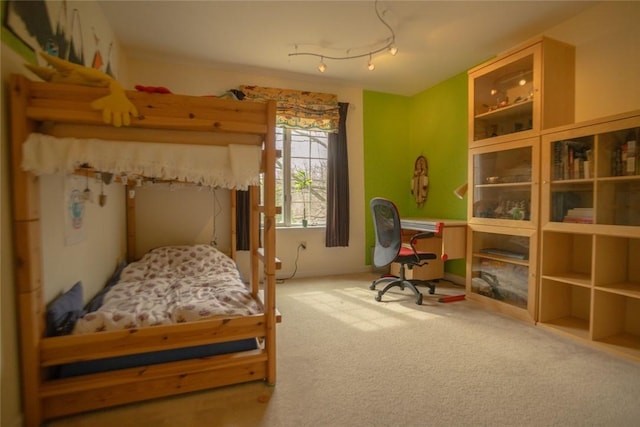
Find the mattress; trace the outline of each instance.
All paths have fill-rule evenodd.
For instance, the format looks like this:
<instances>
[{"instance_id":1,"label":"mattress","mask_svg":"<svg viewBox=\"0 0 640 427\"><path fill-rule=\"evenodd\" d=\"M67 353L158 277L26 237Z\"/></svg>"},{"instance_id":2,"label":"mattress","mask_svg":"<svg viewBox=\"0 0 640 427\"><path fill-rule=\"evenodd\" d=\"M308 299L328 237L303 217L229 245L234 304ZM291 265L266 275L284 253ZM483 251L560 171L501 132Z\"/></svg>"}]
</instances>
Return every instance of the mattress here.
<instances>
[{"instance_id":1,"label":"mattress","mask_svg":"<svg viewBox=\"0 0 640 427\"><path fill-rule=\"evenodd\" d=\"M212 356L222 354L244 351L254 350L258 348L258 344L255 338L182 348L143 353L109 358L89 361L77 362L53 367L51 374L52 378L64 378L110 371L116 370L184 360Z\"/></svg>"},{"instance_id":2,"label":"mattress","mask_svg":"<svg viewBox=\"0 0 640 427\"><path fill-rule=\"evenodd\" d=\"M173 324L222 317L239 317L262 313L262 307L252 296L248 288L243 282L234 261L216 248L209 245L202 244L186 246L170 246L153 249L136 262L131 263L122 271L119 281L105 293L102 306L97 310L86 314L76 322L73 333L78 334Z\"/></svg>"}]
</instances>

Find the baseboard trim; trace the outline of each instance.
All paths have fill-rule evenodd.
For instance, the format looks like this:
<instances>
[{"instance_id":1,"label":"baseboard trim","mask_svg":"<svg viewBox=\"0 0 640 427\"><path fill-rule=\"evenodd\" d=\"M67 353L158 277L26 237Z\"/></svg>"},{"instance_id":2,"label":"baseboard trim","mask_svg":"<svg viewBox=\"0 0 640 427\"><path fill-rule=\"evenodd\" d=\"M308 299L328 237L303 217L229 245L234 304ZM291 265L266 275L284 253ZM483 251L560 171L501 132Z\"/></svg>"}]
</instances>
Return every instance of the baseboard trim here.
<instances>
[{"instance_id":1,"label":"baseboard trim","mask_svg":"<svg viewBox=\"0 0 640 427\"><path fill-rule=\"evenodd\" d=\"M453 283L457 285L465 286L466 282L466 281L465 277L464 277L450 273L445 272L444 279Z\"/></svg>"}]
</instances>

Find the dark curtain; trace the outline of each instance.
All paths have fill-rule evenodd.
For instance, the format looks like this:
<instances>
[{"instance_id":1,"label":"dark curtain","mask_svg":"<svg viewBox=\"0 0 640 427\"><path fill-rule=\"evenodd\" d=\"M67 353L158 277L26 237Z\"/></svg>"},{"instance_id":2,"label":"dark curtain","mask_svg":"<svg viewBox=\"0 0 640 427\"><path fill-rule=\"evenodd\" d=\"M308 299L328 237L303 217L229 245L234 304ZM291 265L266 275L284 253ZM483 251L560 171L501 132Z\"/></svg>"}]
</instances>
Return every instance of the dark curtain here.
<instances>
[{"instance_id":1,"label":"dark curtain","mask_svg":"<svg viewBox=\"0 0 640 427\"><path fill-rule=\"evenodd\" d=\"M349 103L339 103L340 115L338 132L329 134L328 160L327 171L327 207L326 230L326 247L348 246L349 238L349 185L346 122L348 107Z\"/></svg>"},{"instance_id":2,"label":"dark curtain","mask_svg":"<svg viewBox=\"0 0 640 427\"><path fill-rule=\"evenodd\" d=\"M236 237L236 250L250 250L250 202L249 191L244 191L238 190L236 193L236 228L237 232Z\"/></svg>"}]
</instances>

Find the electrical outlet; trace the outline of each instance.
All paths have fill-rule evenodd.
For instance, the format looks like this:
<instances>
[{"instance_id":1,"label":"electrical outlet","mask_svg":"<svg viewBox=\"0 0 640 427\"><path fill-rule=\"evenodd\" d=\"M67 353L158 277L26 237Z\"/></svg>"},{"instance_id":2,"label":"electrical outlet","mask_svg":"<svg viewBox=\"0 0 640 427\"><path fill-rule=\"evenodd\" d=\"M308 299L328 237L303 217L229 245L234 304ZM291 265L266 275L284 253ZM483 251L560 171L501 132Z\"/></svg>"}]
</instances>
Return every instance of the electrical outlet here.
<instances>
[{"instance_id":1,"label":"electrical outlet","mask_svg":"<svg viewBox=\"0 0 640 427\"><path fill-rule=\"evenodd\" d=\"M300 241L299 243L299 247L300 247L304 250L308 249L307 248L307 242L305 241Z\"/></svg>"}]
</instances>

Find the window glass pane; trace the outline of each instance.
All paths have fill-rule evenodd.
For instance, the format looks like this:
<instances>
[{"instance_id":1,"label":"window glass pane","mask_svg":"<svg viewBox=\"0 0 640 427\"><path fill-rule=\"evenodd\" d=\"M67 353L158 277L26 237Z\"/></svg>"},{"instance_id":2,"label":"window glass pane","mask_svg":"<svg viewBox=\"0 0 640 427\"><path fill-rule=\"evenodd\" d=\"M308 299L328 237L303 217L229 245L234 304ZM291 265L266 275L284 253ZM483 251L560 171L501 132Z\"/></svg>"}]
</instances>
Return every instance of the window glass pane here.
<instances>
[{"instance_id":1,"label":"window glass pane","mask_svg":"<svg viewBox=\"0 0 640 427\"><path fill-rule=\"evenodd\" d=\"M316 135L311 138L310 149L310 157L317 158L327 158L327 154L328 138L326 134L321 135Z\"/></svg>"},{"instance_id":2,"label":"window glass pane","mask_svg":"<svg viewBox=\"0 0 640 427\"><path fill-rule=\"evenodd\" d=\"M294 224L301 224L303 218L306 212L305 211L305 207L304 203L300 202L292 202L291 205L291 211L292 209L291 218L291 223Z\"/></svg>"},{"instance_id":3,"label":"window glass pane","mask_svg":"<svg viewBox=\"0 0 640 427\"><path fill-rule=\"evenodd\" d=\"M309 156L309 145L308 140L302 142L298 142L292 141L291 152L292 159L293 158L298 158L303 157L308 158Z\"/></svg>"},{"instance_id":4,"label":"window glass pane","mask_svg":"<svg viewBox=\"0 0 640 427\"><path fill-rule=\"evenodd\" d=\"M276 220L279 226L286 226L290 225L299 226L303 223L303 219L307 219L308 225L324 225L326 218L326 184L327 152L328 135L323 132L278 128L276 134L276 148L281 150L282 158L276 160L276 203L282 207L282 214L277 215Z\"/></svg>"},{"instance_id":5,"label":"window glass pane","mask_svg":"<svg viewBox=\"0 0 640 427\"><path fill-rule=\"evenodd\" d=\"M326 167L326 160L311 159L309 162L310 164L309 170L310 172L309 174L314 186L316 185L316 181L325 179L327 174Z\"/></svg>"}]
</instances>

